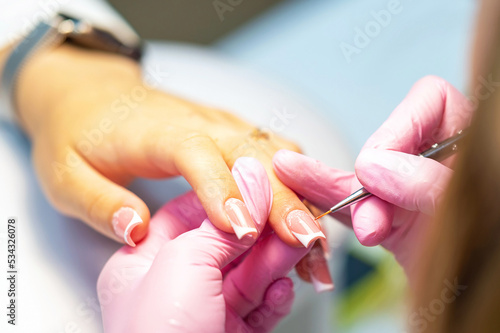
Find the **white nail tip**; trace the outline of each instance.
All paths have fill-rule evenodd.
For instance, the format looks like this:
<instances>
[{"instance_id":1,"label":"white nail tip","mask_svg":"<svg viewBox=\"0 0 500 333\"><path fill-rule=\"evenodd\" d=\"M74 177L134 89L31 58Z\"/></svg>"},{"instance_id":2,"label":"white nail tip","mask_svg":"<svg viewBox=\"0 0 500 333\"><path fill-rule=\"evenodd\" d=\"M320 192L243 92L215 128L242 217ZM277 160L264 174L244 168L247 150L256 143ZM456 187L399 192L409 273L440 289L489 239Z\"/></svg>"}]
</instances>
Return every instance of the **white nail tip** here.
<instances>
[{"instance_id":1,"label":"white nail tip","mask_svg":"<svg viewBox=\"0 0 500 333\"><path fill-rule=\"evenodd\" d=\"M334 290L334 285L331 283L324 283L318 280L312 275L310 275L311 281L315 290L317 293L321 293L326 291L330 291Z\"/></svg>"},{"instance_id":2,"label":"white nail tip","mask_svg":"<svg viewBox=\"0 0 500 333\"><path fill-rule=\"evenodd\" d=\"M304 247L308 248L311 243L315 240L320 238L324 238L326 239L325 235L320 231L315 233L309 234L306 235L297 233L292 231L292 234L302 243Z\"/></svg>"},{"instance_id":3,"label":"white nail tip","mask_svg":"<svg viewBox=\"0 0 500 333\"><path fill-rule=\"evenodd\" d=\"M258 232L256 228L249 227L245 227L239 226L235 224L230 221L232 227L238 239L241 239L246 235L252 234L252 238L253 237L258 234Z\"/></svg>"},{"instance_id":4,"label":"white nail tip","mask_svg":"<svg viewBox=\"0 0 500 333\"><path fill-rule=\"evenodd\" d=\"M131 237L131 233L134 227L144 222L143 221L142 219L135 210L133 212L133 216L131 220L127 226L124 232L124 241L129 245L132 247L136 246L135 242L133 241Z\"/></svg>"}]
</instances>

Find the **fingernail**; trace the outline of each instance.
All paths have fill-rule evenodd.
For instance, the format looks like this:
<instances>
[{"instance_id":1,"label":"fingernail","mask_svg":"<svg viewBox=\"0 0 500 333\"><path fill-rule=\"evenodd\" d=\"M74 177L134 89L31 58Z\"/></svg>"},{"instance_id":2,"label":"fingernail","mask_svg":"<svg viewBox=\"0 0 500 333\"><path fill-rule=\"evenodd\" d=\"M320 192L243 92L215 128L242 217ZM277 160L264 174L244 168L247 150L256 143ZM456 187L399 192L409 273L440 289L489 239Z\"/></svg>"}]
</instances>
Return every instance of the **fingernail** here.
<instances>
[{"instance_id":1,"label":"fingernail","mask_svg":"<svg viewBox=\"0 0 500 333\"><path fill-rule=\"evenodd\" d=\"M240 157L235 162L232 169L232 174L238 186L243 199L247 208L251 215L255 225L259 226L266 223L269 214L271 210L273 196L271 187L265 168L257 159L249 157Z\"/></svg>"},{"instance_id":2,"label":"fingernail","mask_svg":"<svg viewBox=\"0 0 500 333\"><path fill-rule=\"evenodd\" d=\"M326 239L320 239L319 241L321 248L322 248L325 259L330 259L330 247Z\"/></svg>"},{"instance_id":3,"label":"fingernail","mask_svg":"<svg viewBox=\"0 0 500 333\"><path fill-rule=\"evenodd\" d=\"M289 229L292 233L306 248L316 240L321 238L326 239L325 235L321 231L317 225L312 217L304 211L300 210L294 210L287 215L286 221Z\"/></svg>"},{"instance_id":4,"label":"fingernail","mask_svg":"<svg viewBox=\"0 0 500 333\"><path fill-rule=\"evenodd\" d=\"M244 203L240 200L235 198L229 198L225 203L225 210L231 225L238 239L242 239L245 235L249 235L253 238L257 238L258 232L247 208Z\"/></svg>"},{"instance_id":5,"label":"fingernail","mask_svg":"<svg viewBox=\"0 0 500 333\"><path fill-rule=\"evenodd\" d=\"M143 223L142 219L135 210L129 207L123 207L113 214L112 223L114 230L115 234L119 237L124 239L125 243L132 247L136 246L135 242L132 240L131 235L132 232L135 227Z\"/></svg>"},{"instance_id":6,"label":"fingernail","mask_svg":"<svg viewBox=\"0 0 500 333\"><path fill-rule=\"evenodd\" d=\"M309 257L310 277L314 288L317 293L320 293L334 290L334 286L333 281L330 274L327 261L324 256L323 252L320 246L316 246L311 250L311 254Z\"/></svg>"}]
</instances>

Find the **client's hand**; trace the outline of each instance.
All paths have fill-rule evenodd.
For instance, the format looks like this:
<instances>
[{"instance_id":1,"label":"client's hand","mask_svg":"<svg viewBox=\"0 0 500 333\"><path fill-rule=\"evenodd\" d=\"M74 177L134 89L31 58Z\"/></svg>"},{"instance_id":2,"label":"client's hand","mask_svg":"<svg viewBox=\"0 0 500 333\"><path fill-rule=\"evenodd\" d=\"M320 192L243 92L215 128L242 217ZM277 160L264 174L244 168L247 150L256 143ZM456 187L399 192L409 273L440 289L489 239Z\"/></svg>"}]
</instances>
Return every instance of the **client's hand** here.
<instances>
[{"instance_id":1,"label":"client's hand","mask_svg":"<svg viewBox=\"0 0 500 333\"><path fill-rule=\"evenodd\" d=\"M284 277L306 253L308 249L290 247L281 241L274 233L266 232L262 234L271 207L272 197L271 186L263 166L254 158L241 158L236 161L232 172L250 214L255 221L256 231L240 240L233 234L226 233L214 227L207 218L203 208L193 191L167 204L151 219L150 232L136 248L124 247L109 260L102 272L98 282L98 293L101 305L105 332L269 332L290 310L293 298L293 285L291 280ZM321 272L321 267L311 272ZM243 210L234 214L246 214Z\"/></svg>"},{"instance_id":2,"label":"client's hand","mask_svg":"<svg viewBox=\"0 0 500 333\"><path fill-rule=\"evenodd\" d=\"M446 81L435 77L426 77L416 84L405 99L396 109L388 119L369 139L358 156L355 167L355 174L331 168L318 161L293 152L281 151L276 154L273 161L276 172L281 181L319 207L326 210L362 186L375 195L333 215L339 220L352 227L358 239L363 245L372 246L381 244L394 253L397 260L408 270L420 226L426 223L434 212L441 196L452 174L452 157L441 163L415 155L467 127L471 119L473 111L467 99Z\"/></svg>"},{"instance_id":3,"label":"client's hand","mask_svg":"<svg viewBox=\"0 0 500 333\"><path fill-rule=\"evenodd\" d=\"M146 235L150 212L142 200L123 186L136 177L159 178L182 176L190 183L213 224L222 230L242 236L247 232L255 232L254 223L251 219L241 219L236 215L230 218L230 211L243 204L240 192L229 170L237 158L244 156L255 157L265 166L275 195L269 223L283 241L293 246L309 246L314 240L324 237L307 209L294 193L279 181L272 170L272 156L280 149L298 150L294 144L271 133L260 132L251 124L227 112L199 105L155 89L159 84L151 72L143 78L139 64L120 56L64 45L49 52L40 53L27 64L20 79L17 91L18 113L23 126L33 142L33 161L43 188L50 200L60 211L83 220L91 226L109 237L133 245Z\"/></svg>"}]
</instances>

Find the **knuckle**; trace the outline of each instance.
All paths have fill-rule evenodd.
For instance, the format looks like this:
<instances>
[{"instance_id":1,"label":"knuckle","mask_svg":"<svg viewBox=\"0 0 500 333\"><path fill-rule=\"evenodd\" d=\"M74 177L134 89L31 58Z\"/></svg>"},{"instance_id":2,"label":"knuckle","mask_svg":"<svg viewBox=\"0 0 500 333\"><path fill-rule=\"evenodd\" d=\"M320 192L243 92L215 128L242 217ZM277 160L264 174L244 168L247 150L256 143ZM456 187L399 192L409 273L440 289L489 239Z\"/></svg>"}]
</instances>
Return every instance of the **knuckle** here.
<instances>
[{"instance_id":1,"label":"knuckle","mask_svg":"<svg viewBox=\"0 0 500 333\"><path fill-rule=\"evenodd\" d=\"M209 145L213 144L213 140L209 137L206 135L196 132L191 132L186 135L180 140L179 144L179 148L184 149L182 148L195 149L205 149L207 145Z\"/></svg>"},{"instance_id":2,"label":"knuckle","mask_svg":"<svg viewBox=\"0 0 500 333\"><path fill-rule=\"evenodd\" d=\"M224 158L228 163L229 165L233 165L239 157L249 157L258 158L261 154L260 150L257 143L251 139L246 139L248 140L241 141L236 144L232 147L228 151L224 152Z\"/></svg>"}]
</instances>

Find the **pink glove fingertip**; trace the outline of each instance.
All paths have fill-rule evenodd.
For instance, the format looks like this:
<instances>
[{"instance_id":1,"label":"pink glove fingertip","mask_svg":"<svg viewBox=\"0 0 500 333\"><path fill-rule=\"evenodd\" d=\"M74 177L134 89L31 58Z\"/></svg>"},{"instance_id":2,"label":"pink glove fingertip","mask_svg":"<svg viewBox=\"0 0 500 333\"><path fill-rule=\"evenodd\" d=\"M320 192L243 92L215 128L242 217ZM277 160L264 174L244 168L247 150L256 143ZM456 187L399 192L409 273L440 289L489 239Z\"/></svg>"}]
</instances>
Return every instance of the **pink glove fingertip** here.
<instances>
[{"instance_id":1,"label":"pink glove fingertip","mask_svg":"<svg viewBox=\"0 0 500 333\"><path fill-rule=\"evenodd\" d=\"M350 207L352 224L352 227L355 234L360 243L365 246L375 246L384 241L391 231L393 218L393 206L387 202L375 196L372 196ZM351 189L352 193L363 186L360 182L354 179Z\"/></svg>"},{"instance_id":2,"label":"pink glove fingertip","mask_svg":"<svg viewBox=\"0 0 500 333\"><path fill-rule=\"evenodd\" d=\"M359 203L352 206L351 210L353 229L356 236L360 243L365 246L374 246L378 245L384 241L391 231L393 216L393 206L377 197L370 197Z\"/></svg>"}]
</instances>

